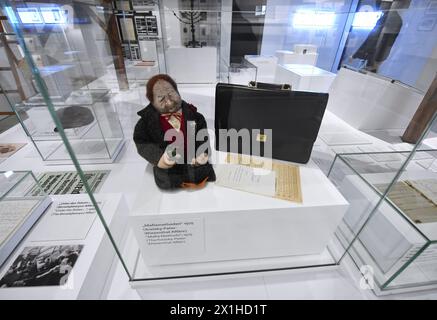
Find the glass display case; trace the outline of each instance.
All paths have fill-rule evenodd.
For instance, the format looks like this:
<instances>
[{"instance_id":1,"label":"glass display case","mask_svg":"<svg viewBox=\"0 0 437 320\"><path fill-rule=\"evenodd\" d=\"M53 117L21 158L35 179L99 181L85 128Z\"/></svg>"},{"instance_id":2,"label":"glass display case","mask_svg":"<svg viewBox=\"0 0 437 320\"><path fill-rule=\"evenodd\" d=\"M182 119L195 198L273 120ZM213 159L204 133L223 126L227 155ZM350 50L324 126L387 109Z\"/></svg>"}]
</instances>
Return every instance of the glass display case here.
<instances>
[{"instance_id":1,"label":"glass display case","mask_svg":"<svg viewBox=\"0 0 437 320\"><path fill-rule=\"evenodd\" d=\"M232 63L228 66L226 66L224 74L221 74L221 82L225 83L236 84L247 85L251 82L257 82L257 67L245 59L244 59L239 63Z\"/></svg>"},{"instance_id":2,"label":"glass display case","mask_svg":"<svg viewBox=\"0 0 437 320\"><path fill-rule=\"evenodd\" d=\"M124 145L124 136L113 100L115 95L111 93L109 89L86 89L72 91L67 98L52 98L51 102L64 129L71 142L71 146L77 155L78 160L82 163L98 163L113 162ZM62 140L59 135L57 127L51 117L42 95L37 95L15 106L15 110L20 114L27 113L27 118L20 121L44 161L48 164L55 164L70 163L71 159Z\"/></svg>"},{"instance_id":3,"label":"glass display case","mask_svg":"<svg viewBox=\"0 0 437 320\"><path fill-rule=\"evenodd\" d=\"M27 4L14 3L15 21L21 25L19 50L23 56L20 61L22 75L38 90L17 103L10 99L11 107L18 116L25 131L32 141L41 157L48 164L71 163L71 159L62 141L56 125L47 108L47 103L52 103L58 118L71 140L73 149L81 163L109 163L114 161L124 144L124 136L117 113L117 93L128 86L125 68L117 68L120 62L116 52L111 51L111 41L109 28L102 29L102 25L112 25L102 8L82 4L74 10L72 4L47 4L43 3ZM44 82L43 91L35 84L39 81ZM12 12L12 7L5 7L5 13ZM38 72L38 80L31 70Z\"/></svg>"},{"instance_id":4,"label":"glass display case","mask_svg":"<svg viewBox=\"0 0 437 320\"><path fill-rule=\"evenodd\" d=\"M347 202L312 160L305 165L275 163L275 170L282 170L294 180L295 189L291 188L285 177L281 180L284 185L284 194L277 192L269 197L236 190L222 185L210 183L202 190L192 193L182 190L178 192L169 192L158 188L154 180L152 166L135 153L135 147L131 141L123 161L130 161L123 174L115 176L110 189L117 187L130 202L129 227L124 238L115 237L113 243L122 264L133 284L162 279L176 279L180 277L246 273L275 269L274 270L333 265L337 262L326 246L348 206ZM182 99L194 104L205 117L209 127L213 128L214 110L214 89L219 77L220 56L226 48L231 50L231 35L221 35L219 27L222 23L222 16L229 18L234 14L228 2L213 4L207 4L195 1L163 1L159 3L161 27L157 29L163 31L165 69L177 82ZM37 116L40 120L30 125L31 133L40 132L42 136L50 135L57 130L64 143L63 149L69 153L78 171L84 175L81 167L90 151L83 151L85 142L94 138L85 113L91 114L98 120L99 110L83 103L84 97L98 100L102 96L90 94L110 82L105 74L85 86L88 91L77 88L65 95L52 94L43 73L32 71L44 102L38 107L38 99L23 102L19 107L25 108L30 118ZM130 88L117 91L118 108L123 116L121 126L129 135L138 120L137 111L146 104L144 86L132 84L132 79L128 79ZM247 72L252 81L257 79L257 69L244 57L258 52L248 52L240 57L243 62L236 65L237 54L232 59L228 50L225 60L229 61L228 75ZM62 118L66 108L78 106L82 107L78 111L84 112L83 117L70 117L74 121L82 119L84 126L73 128ZM227 168L225 153L215 150L211 155L211 161L218 171L222 165ZM184 32L184 17L187 11L198 17L193 32L190 25ZM26 31L27 26L17 19L16 30L19 36ZM66 21L66 29L82 28L75 19ZM97 122L96 129L102 130L105 142L116 136L106 134L105 128ZM115 10L114 15L131 15L135 21L136 9L126 12ZM57 125L44 125L45 113L49 113ZM254 7L243 14L248 16L257 14L254 24L261 19ZM100 216L110 235L114 229ZM31 54L24 50L31 65L35 62ZM41 145L51 139L44 138L34 143ZM56 151L45 152L49 159ZM19 5L11 8L13 13L18 12ZM101 87L94 87L96 83L102 83ZM86 105L91 113L83 110ZM95 200L96 210L101 211Z\"/></svg>"},{"instance_id":5,"label":"glass display case","mask_svg":"<svg viewBox=\"0 0 437 320\"><path fill-rule=\"evenodd\" d=\"M437 284L436 263L436 230L437 222L436 181L434 166L437 153L435 147L436 117L436 113L429 129L412 151L400 151L353 154L338 154L330 170L329 177L350 202L350 207L336 233L337 239L342 245L348 248L348 253L362 272L367 274L375 289L378 293L400 292L412 287L432 288ZM369 159L403 159L390 168L373 163Z\"/></svg>"},{"instance_id":6,"label":"glass display case","mask_svg":"<svg viewBox=\"0 0 437 320\"><path fill-rule=\"evenodd\" d=\"M45 211L52 201L42 190L32 172L28 171L10 171L4 172L3 170L0 174L0 267L5 263L16 247L26 235L38 219Z\"/></svg>"},{"instance_id":7,"label":"glass display case","mask_svg":"<svg viewBox=\"0 0 437 320\"><path fill-rule=\"evenodd\" d=\"M199 84L216 83L218 78L221 45L220 30L222 25L221 18L221 1L215 1L180 0L176 1L160 1L160 7L161 23L166 27L162 29L162 33L166 68L166 72L172 75L178 83Z\"/></svg>"},{"instance_id":8,"label":"glass display case","mask_svg":"<svg viewBox=\"0 0 437 320\"><path fill-rule=\"evenodd\" d=\"M435 29L423 29L421 18L429 18L426 3L413 2L409 4L396 2L391 6L383 3L378 11L373 13L377 22L370 32L361 27L360 16L356 14L357 20L352 23L342 58L342 67L338 72L330 90L329 111L346 126L339 127L339 122L321 129L321 138L328 148L320 152L318 162L348 201L350 206L336 233L335 242L342 245L368 282L370 287L380 294L394 293L435 287L435 263L433 249L435 238L432 218L436 203L432 202L433 174L430 169L436 154L432 138L435 134L436 109L432 107L436 84L435 74L437 66L410 45L424 43L425 53L435 45ZM375 40L392 38L387 45L371 43ZM382 27L391 20L393 29L387 30ZM352 128L357 129L353 134L345 135ZM334 157L333 163L329 158L328 149Z\"/></svg>"},{"instance_id":9,"label":"glass display case","mask_svg":"<svg viewBox=\"0 0 437 320\"><path fill-rule=\"evenodd\" d=\"M30 117L22 124L46 163L71 158L80 177L84 177L83 164L110 161L116 156L126 136L131 136L145 106L151 102L145 97L147 79L157 73L166 73L175 79L180 97L202 114L209 129L219 129L216 116L225 110L217 103L218 81L230 86L254 81L293 85L290 94L294 100L282 110L283 100L275 98L259 108L260 100L254 94L229 102L234 107L254 105L253 109L243 109L226 125L254 118L259 126L271 124L278 140L296 134L281 150L290 153L301 150L288 144L309 140L308 161L276 159L259 164L219 150L211 150L210 159L218 177L215 183L209 182L200 190L161 190L156 183L153 166L139 155L133 139L129 139L120 166L115 165L104 190L121 193L128 203L128 226L123 237L114 236L114 226L98 214L133 288L155 281L218 275L235 276L259 272L337 266L349 254L358 267L372 268L376 290L387 291L433 284L433 217L428 192L435 192L429 178L434 167L435 146L428 139L433 130L429 126L429 102L436 89L429 70L437 70L431 51L415 51L411 28L421 28L420 41L435 41L435 31L416 22L416 14L425 14L423 4L412 3L411 7L377 7L363 18L361 1L338 0L323 4L274 1L264 5L250 5L243 1L212 2L180 0L159 2L129 1L72 6L72 14L59 29L51 32L61 39L68 38L70 31L79 36L67 56L55 63L42 57L43 69L25 39L38 24L25 22L20 17L20 4L13 1L8 3L18 36L40 94L17 105L16 109ZM398 35L384 42L384 61L357 63L355 53L368 37L379 36L379 26L396 11L404 20L413 19L414 23L403 23ZM230 178L233 169L251 176L262 172L265 176L251 179L253 185L242 187ZM399 197L395 192L411 194L415 205L427 205L423 212L396 202ZM408 77L398 68L406 68L410 56L424 60ZM101 208L87 182L82 182L98 213ZM104 40L101 49L87 48L87 43L97 39ZM268 135L260 133L254 137L259 142L269 141ZM94 66L94 51L105 58ZM91 79L79 70L94 71ZM255 118L255 108L266 113ZM146 72L130 72L144 66ZM212 146L217 138L210 130ZM66 116L70 109L80 115ZM422 274L407 271L425 269ZM50 53L50 45L46 42L45 48Z\"/></svg>"}]
</instances>

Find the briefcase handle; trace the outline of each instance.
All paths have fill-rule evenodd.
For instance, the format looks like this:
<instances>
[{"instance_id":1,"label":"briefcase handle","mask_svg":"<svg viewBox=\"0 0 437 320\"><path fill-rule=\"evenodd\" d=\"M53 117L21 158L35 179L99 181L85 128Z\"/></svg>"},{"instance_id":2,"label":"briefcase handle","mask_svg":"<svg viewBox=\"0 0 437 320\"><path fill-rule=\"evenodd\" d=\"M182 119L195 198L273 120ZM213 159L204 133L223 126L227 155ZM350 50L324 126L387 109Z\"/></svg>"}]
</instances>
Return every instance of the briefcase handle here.
<instances>
[{"instance_id":1,"label":"briefcase handle","mask_svg":"<svg viewBox=\"0 0 437 320\"><path fill-rule=\"evenodd\" d=\"M284 90L291 91L291 85L289 84L276 84L266 83L262 82L250 81L248 86L252 88L262 89L271 90Z\"/></svg>"}]
</instances>

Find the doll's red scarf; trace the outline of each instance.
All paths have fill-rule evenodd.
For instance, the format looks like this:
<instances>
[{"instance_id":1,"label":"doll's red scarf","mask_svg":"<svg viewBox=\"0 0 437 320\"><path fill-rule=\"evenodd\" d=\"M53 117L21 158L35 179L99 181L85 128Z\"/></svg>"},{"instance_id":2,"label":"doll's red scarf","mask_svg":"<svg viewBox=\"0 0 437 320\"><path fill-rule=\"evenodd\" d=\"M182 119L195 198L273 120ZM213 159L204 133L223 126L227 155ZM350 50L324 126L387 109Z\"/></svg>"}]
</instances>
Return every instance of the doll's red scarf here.
<instances>
[{"instance_id":1,"label":"doll's red scarf","mask_svg":"<svg viewBox=\"0 0 437 320\"><path fill-rule=\"evenodd\" d=\"M183 112L179 111L180 112L160 114L160 119L161 129L163 130L164 134L169 130L171 129L175 129L169 121L169 120L172 116L176 118L180 123L180 128L178 134L181 134L183 138L184 139L179 141L184 141L184 153L186 154L187 149L186 146L186 131L184 117ZM173 143L176 139L176 137L173 137L171 143Z\"/></svg>"}]
</instances>

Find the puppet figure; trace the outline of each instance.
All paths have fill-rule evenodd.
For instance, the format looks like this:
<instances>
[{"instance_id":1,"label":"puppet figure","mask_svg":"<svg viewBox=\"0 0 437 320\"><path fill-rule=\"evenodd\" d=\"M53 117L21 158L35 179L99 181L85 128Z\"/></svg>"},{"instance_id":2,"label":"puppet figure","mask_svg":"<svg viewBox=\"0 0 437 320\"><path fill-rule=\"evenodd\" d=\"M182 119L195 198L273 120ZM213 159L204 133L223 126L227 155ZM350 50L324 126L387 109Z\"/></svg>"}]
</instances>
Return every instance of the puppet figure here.
<instances>
[{"instance_id":1,"label":"puppet figure","mask_svg":"<svg viewBox=\"0 0 437 320\"><path fill-rule=\"evenodd\" d=\"M196 189L205 186L207 181L215 181L215 174L211 165L208 161L209 143L205 118L199 113L195 107L181 99L176 83L169 75L159 74L149 79L146 88L146 96L151 103L137 114L141 117L136 125L133 138L139 154L153 165L153 171L156 184L163 189L188 188Z\"/></svg>"}]
</instances>

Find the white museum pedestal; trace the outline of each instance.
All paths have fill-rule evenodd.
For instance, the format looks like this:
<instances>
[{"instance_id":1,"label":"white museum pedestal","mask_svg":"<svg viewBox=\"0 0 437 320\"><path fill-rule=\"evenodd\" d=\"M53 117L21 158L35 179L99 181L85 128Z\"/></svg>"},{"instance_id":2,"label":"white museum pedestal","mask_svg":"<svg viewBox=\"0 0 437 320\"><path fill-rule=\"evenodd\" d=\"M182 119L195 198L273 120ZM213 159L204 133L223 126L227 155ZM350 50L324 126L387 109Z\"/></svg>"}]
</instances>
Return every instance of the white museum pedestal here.
<instances>
[{"instance_id":1,"label":"white museum pedestal","mask_svg":"<svg viewBox=\"0 0 437 320\"><path fill-rule=\"evenodd\" d=\"M217 48L213 47L192 48L180 47L171 47L166 50L166 62L168 74L178 83L215 83L217 80Z\"/></svg>"},{"instance_id":2,"label":"white museum pedestal","mask_svg":"<svg viewBox=\"0 0 437 320\"><path fill-rule=\"evenodd\" d=\"M354 256L358 255L363 263L369 263L373 269L374 274L379 283L382 279L387 280L395 273L402 271L393 281L390 285L392 289L387 292L382 291L377 287L376 294L398 293L412 291L404 287L408 283L416 284L420 283L431 284L422 289L432 289L437 287L433 282L437 274L436 264L437 258L437 250L431 246L423 252L403 271L404 267L424 245L424 235L431 240L437 239L437 223L415 223L406 215L395 209L387 201L383 201L375 212L360 234L358 239L350 249L350 254ZM390 183L394 177L393 173L364 174L365 183L359 176L346 176L338 189L349 199L354 199L350 204L349 210L337 234L341 234L345 240L355 236L357 231L368 217L369 211L365 209L365 203L370 209L378 203L379 198L374 190L367 184L369 183L373 185ZM403 172L400 180L437 179L437 173L421 170L412 170ZM401 287L396 288L397 284Z\"/></svg>"},{"instance_id":3,"label":"white museum pedestal","mask_svg":"<svg viewBox=\"0 0 437 320\"><path fill-rule=\"evenodd\" d=\"M291 64L302 64L315 66L317 62L318 54L319 53L314 52L304 53L306 54L298 53L293 51L283 50L277 50L275 54L278 58L278 62L276 62L280 65Z\"/></svg>"},{"instance_id":4,"label":"white museum pedestal","mask_svg":"<svg viewBox=\"0 0 437 320\"><path fill-rule=\"evenodd\" d=\"M74 224L70 222L72 216L64 217L53 214L54 205L52 204L5 263L0 271L0 279L4 276L9 268L25 247L57 246L68 245L83 245L82 250L64 286L9 287L0 289L0 300L13 299L45 299L49 300L66 299L99 299L106 283L113 260L119 258L115 256L115 251L96 213L92 218L87 214L74 216ZM101 203L102 212L116 242L121 241L126 225L126 218L127 206L122 194L96 194L96 200ZM77 201L90 202L89 197L85 194L75 195L52 196L54 203L61 202Z\"/></svg>"},{"instance_id":5,"label":"white museum pedestal","mask_svg":"<svg viewBox=\"0 0 437 320\"><path fill-rule=\"evenodd\" d=\"M299 91L328 92L331 85L335 78L335 74L311 65L297 64L289 64L281 65L277 64L276 70L275 83L284 83L292 85L292 90Z\"/></svg>"},{"instance_id":6,"label":"white museum pedestal","mask_svg":"<svg viewBox=\"0 0 437 320\"><path fill-rule=\"evenodd\" d=\"M309 256L321 255L316 259L323 260L324 251L336 228L348 207L348 203L316 165L311 162L300 166L303 203L297 203L225 188L209 182L204 189L193 192L184 190L170 191L162 191L155 185L150 166L144 175L142 189L147 196L138 196L130 215L130 225L137 241L142 258L138 259L137 278L176 275L188 275L203 272L232 272L257 268L271 268L293 264L311 265ZM166 236L167 232L181 234L180 243L159 243L155 240ZM301 261L290 262L293 257Z\"/></svg>"},{"instance_id":7,"label":"white museum pedestal","mask_svg":"<svg viewBox=\"0 0 437 320\"><path fill-rule=\"evenodd\" d=\"M259 82L273 83L275 78L276 66L278 62L278 58L275 56L248 55L247 55L243 56L249 62L257 67L257 77L256 81Z\"/></svg>"},{"instance_id":8,"label":"white museum pedestal","mask_svg":"<svg viewBox=\"0 0 437 320\"><path fill-rule=\"evenodd\" d=\"M326 108L355 128L363 130L405 129L423 98L423 94L415 89L398 82L393 82L372 73L363 73L345 68L341 68L336 77L329 92L330 97Z\"/></svg>"}]
</instances>

